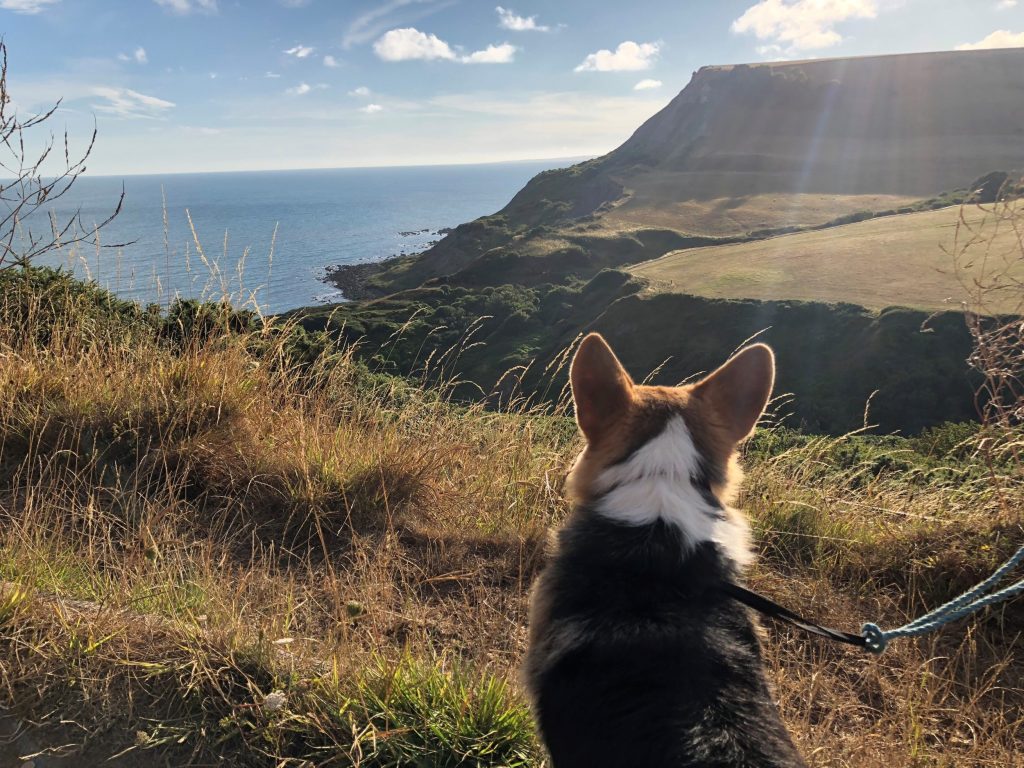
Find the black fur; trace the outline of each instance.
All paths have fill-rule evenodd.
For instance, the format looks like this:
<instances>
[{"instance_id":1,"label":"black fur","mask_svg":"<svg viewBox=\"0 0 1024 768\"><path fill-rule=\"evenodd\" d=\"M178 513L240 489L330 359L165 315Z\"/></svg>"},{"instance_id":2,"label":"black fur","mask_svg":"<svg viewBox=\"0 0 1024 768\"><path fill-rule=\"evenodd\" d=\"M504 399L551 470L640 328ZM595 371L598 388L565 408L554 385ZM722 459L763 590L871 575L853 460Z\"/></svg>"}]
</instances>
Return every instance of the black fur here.
<instances>
[{"instance_id":1,"label":"black fur","mask_svg":"<svg viewBox=\"0 0 1024 768\"><path fill-rule=\"evenodd\" d=\"M578 510L559 535L559 550L541 576L534 597L531 640L524 670L541 734L550 753L553 768L788 767L804 765L782 723L765 678L759 642L747 610L717 589L722 581L736 577L732 563L711 542L686 553L679 529L662 521L642 526L623 525L586 508Z\"/></svg>"}]
</instances>

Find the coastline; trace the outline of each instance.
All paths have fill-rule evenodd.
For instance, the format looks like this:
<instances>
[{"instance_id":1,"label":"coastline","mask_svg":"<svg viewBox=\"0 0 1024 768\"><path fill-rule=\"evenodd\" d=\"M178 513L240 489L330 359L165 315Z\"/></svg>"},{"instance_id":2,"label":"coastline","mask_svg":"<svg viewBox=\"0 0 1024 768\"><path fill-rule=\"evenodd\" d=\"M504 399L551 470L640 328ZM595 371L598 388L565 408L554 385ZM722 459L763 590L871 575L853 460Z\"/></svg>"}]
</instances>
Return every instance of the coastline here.
<instances>
[{"instance_id":1,"label":"coastline","mask_svg":"<svg viewBox=\"0 0 1024 768\"><path fill-rule=\"evenodd\" d=\"M369 288L367 284L370 279L384 270L387 265L400 257L391 257L379 262L367 262L363 263L331 265L325 268L325 272L321 281L335 287L341 292L343 301L355 301L379 297L380 293Z\"/></svg>"},{"instance_id":2,"label":"coastline","mask_svg":"<svg viewBox=\"0 0 1024 768\"><path fill-rule=\"evenodd\" d=\"M441 240L432 240L423 250L411 253L402 252L378 261L349 264L336 264L326 266L321 281L333 286L341 292L344 301L355 301L376 298L385 295L383 291L371 287L370 282L373 277L402 261L426 253ZM425 229L399 232L399 236L408 237L430 233L443 239L454 229L448 226L437 230Z\"/></svg>"}]
</instances>

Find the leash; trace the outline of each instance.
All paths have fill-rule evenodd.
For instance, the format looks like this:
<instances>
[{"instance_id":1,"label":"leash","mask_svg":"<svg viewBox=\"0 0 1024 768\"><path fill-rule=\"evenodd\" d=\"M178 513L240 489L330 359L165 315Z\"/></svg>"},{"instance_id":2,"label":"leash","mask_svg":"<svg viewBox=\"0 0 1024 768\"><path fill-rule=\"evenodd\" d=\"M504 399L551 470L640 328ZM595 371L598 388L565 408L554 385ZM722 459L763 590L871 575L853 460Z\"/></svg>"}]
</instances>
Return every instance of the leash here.
<instances>
[{"instance_id":1,"label":"leash","mask_svg":"<svg viewBox=\"0 0 1024 768\"><path fill-rule=\"evenodd\" d=\"M1004 563L988 578L949 602L902 626L891 630L883 630L875 623L865 623L859 635L824 627L805 620L792 611L759 594L728 582L722 585L723 591L732 598L765 615L789 624L808 632L832 640L860 647L876 655L883 653L891 640L924 635L975 613L989 606L997 604L1024 592L1024 578L987 595L1011 570L1024 563L1024 546L1021 546L1013 556Z\"/></svg>"},{"instance_id":2,"label":"leash","mask_svg":"<svg viewBox=\"0 0 1024 768\"><path fill-rule=\"evenodd\" d=\"M822 626L809 621L801 617L792 611L757 593L729 582L725 582L721 586L722 591L734 599L765 615L796 627L806 632L820 636L830 640L856 646L862 648L867 648L868 641L866 637Z\"/></svg>"}]
</instances>

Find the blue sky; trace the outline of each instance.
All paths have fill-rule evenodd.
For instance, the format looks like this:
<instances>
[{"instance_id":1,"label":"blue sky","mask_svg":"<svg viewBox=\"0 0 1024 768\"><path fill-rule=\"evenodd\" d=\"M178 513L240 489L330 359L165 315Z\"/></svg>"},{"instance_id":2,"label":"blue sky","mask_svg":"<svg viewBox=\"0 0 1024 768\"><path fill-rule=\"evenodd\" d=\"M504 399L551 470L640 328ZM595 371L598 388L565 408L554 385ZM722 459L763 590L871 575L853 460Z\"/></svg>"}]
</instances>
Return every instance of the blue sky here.
<instances>
[{"instance_id":1,"label":"blue sky","mask_svg":"<svg viewBox=\"0 0 1024 768\"><path fill-rule=\"evenodd\" d=\"M10 93L18 110L27 115L60 97L65 99L55 127L85 139L96 119L100 137L89 168L95 174L462 163L599 155L615 147L686 85L693 71L704 65L796 58L946 50L968 45L991 47L1024 46L1024 0L558 0L356 0L0 0L0 28L10 51Z\"/></svg>"}]
</instances>

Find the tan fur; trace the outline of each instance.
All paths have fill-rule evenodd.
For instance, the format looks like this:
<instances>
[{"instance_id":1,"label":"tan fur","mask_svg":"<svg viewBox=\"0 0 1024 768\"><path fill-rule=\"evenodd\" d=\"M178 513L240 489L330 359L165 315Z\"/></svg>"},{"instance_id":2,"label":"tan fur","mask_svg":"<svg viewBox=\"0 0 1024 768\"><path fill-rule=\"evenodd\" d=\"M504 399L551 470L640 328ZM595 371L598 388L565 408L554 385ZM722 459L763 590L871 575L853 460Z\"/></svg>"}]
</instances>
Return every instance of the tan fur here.
<instances>
[{"instance_id":1,"label":"tan fur","mask_svg":"<svg viewBox=\"0 0 1024 768\"><path fill-rule=\"evenodd\" d=\"M696 383L680 387L639 386L634 383L601 336L591 333L582 343L572 363L571 377L578 422L588 442L568 474L566 487L571 500L582 505L591 499L595 479L604 469L618 461L634 446L653 436L664 425L664 414L670 411L682 414L700 454L716 468L713 492L728 505L743 475L734 456L736 445L750 433L770 394L774 378L773 354L767 346L760 344L747 347L706 378ZM595 390L601 392L599 397L590 394ZM588 414L587 409L594 409L598 413Z\"/></svg>"}]
</instances>

